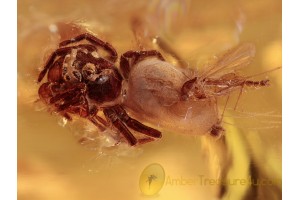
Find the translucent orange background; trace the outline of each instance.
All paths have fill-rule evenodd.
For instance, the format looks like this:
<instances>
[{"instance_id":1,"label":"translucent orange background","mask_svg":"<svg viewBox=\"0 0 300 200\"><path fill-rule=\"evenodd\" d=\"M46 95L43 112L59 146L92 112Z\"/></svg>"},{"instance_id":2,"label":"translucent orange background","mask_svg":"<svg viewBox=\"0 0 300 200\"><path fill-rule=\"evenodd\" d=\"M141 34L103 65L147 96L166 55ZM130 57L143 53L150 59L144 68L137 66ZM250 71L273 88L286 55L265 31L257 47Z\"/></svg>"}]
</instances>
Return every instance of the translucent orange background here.
<instances>
[{"instance_id":1,"label":"translucent orange background","mask_svg":"<svg viewBox=\"0 0 300 200\"><path fill-rule=\"evenodd\" d=\"M214 178L218 177L224 166L220 164L228 151L232 159L228 168L227 178L243 178L249 176L252 162L257 177L281 179L281 70L266 75L271 79L271 87L259 90L250 90L243 95L239 103L239 111L246 113L243 118L228 118L224 120L237 125L226 127L226 147L221 142L201 137L193 137L172 133L165 133L161 141L142 146L130 156L102 156L79 145L74 138L71 130L58 125L59 118L50 114L44 110L38 112L34 101L38 98L37 93L38 86L35 82L38 74L38 68L42 66L46 55L53 50L61 39L50 31L51 24L60 24L61 36L66 37L63 32L72 32L65 24L72 22L82 24L114 45L120 54L128 50L137 48L129 21L134 17L139 16L145 17L148 30L164 38L191 67L200 68L202 63L209 57L241 42L253 42L256 46L257 52L254 62L242 72L247 75L254 74L281 66L281 0L225 1L220 0L200 1L137 1L114 0L110 1L59 0L45 1L34 1L20 0L18 4L18 199L70 199L74 200L89 199L147 199L139 190L139 177L145 166L154 163L160 163L164 168L166 176L192 178L202 175ZM214 199L218 192L218 186L181 185L173 186L165 185L157 196L152 197L158 199ZM268 186L253 188L245 186L228 187L223 199L264 199L281 199L281 183Z\"/></svg>"}]
</instances>

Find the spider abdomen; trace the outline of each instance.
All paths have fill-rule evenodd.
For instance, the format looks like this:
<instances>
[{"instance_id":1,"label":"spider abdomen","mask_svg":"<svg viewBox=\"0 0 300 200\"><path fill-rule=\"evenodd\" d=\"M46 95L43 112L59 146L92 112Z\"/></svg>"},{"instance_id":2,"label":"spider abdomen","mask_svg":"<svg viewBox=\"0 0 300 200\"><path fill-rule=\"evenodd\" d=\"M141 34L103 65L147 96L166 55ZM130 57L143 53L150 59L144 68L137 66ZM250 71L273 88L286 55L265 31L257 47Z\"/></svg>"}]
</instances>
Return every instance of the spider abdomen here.
<instances>
[{"instance_id":1,"label":"spider abdomen","mask_svg":"<svg viewBox=\"0 0 300 200\"><path fill-rule=\"evenodd\" d=\"M131 69L129 76L127 93L124 104L138 116L143 120L162 128L176 132L191 134L199 134L197 135L208 133L212 126L217 123L218 119L216 103L213 98L208 98L200 101L188 100L181 100L181 86L189 79L184 72L171 64L160 60L151 58L140 62Z\"/></svg>"}]
</instances>

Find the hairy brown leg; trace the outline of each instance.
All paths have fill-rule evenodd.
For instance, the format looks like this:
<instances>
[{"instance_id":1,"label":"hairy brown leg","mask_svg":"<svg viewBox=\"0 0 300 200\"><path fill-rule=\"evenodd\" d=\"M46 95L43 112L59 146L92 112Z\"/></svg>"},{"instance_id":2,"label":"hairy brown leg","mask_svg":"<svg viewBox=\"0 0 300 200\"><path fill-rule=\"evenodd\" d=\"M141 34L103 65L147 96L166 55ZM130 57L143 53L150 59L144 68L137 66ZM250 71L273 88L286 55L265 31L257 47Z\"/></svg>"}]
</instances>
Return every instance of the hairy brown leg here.
<instances>
[{"instance_id":1,"label":"hairy brown leg","mask_svg":"<svg viewBox=\"0 0 300 200\"><path fill-rule=\"evenodd\" d=\"M87 49L89 52L97 51L97 47L91 44L80 44L76 46L72 46L75 48Z\"/></svg>"},{"instance_id":2,"label":"hairy brown leg","mask_svg":"<svg viewBox=\"0 0 300 200\"><path fill-rule=\"evenodd\" d=\"M121 56L120 61L120 67L122 74L126 80L128 77L130 72L130 68L134 65L141 60L145 58L150 57L156 56L158 58L163 61L165 61L165 60L161 54L161 53L155 50L151 50L147 51L128 51Z\"/></svg>"},{"instance_id":3,"label":"hairy brown leg","mask_svg":"<svg viewBox=\"0 0 300 200\"><path fill-rule=\"evenodd\" d=\"M49 103L51 104L55 103L60 100L68 100L68 98L73 98L75 96L82 95L82 92L80 88L73 88L75 89L68 90L62 93L57 94L51 98L50 99Z\"/></svg>"},{"instance_id":4,"label":"hairy brown leg","mask_svg":"<svg viewBox=\"0 0 300 200\"><path fill-rule=\"evenodd\" d=\"M106 121L99 116L97 116L97 114L98 110L89 110L89 107L87 99L85 97L83 103L82 101L83 95L82 97L81 94L74 97L72 98L74 99L69 99L68 98L67 103L62 104L57 107L57 111L61 113L63 111L67 111L63 114L67 114L68 112L79 115L79 116L84 117L86 118L96 126L101 132L105 130L108 125Z\"/></svg>"},{"instance_id":5,"label":"hairy brown leg","mask_svg":"<svg viewBox=\"0 0 300 200\"><path fill-rule=\"evenodd\" d=\"M105 59L100 57L98 58L96 58L89 53L89 54L84 53L86 52L79 51L77 52L77 56L76 58L82 62L87 63L91 63L95 64L99 66L99 68L113 68L114 66L115 65L111 62Z\"/></svg>"},{"instance_id":6,"label":"hairy brown leg","mask_svg":"<svg viewBox=\"0 0 300 200\"><path fill-rule=\"evenodd\" d=\"M100 124L97 120L93 118L89 118L88 120L92 122L98 129L99 127L99 129L101 132L105 130L106 130L106 128Z\"/></svg>"},{"instance_id":7,"label":"hairy brown leg","mask_svg":"<svg viewBox=\"0 0 300 200\"><path fill-rule=\"evenodd\" d=\"M79 35L71 39L63 41L59 44L59 47L65 46L69 44L74 43L81 41L85 39L91 43L98 46L102 48L109 53L110 56L109 59L111 61L114 63L117 60L118 56L117 52L116 51L112 45L108 43L101 40L89 33L85 33L80 35Z\"/></svg>"},{"instance_id":8,"label":"hairy brown leg","mask_svg":"<svg viewBox=\"0 0 300 200\"><path fill-rule=\"evenodd\" d=\"M87 99L82 96L80 97L84 99L84 101L77 105L75 104L71 105L74 106L78 106L73 109L69 109L68 111L72 113L80 115L82 117L86 118L96 126L101 132L105 130L108 126L108 123L103 119L99 116L97 115L98 111L99 110L95 107L90 108L89 104Z\"/></svg>"},{"instance_id":9,"label":"hairy brown leg","mask_svg":"<svg viewBox=\"0 0 300 200\"><path fill-rule=\"evenodd\" d=\"M66 110L70 107L81 107L83 103L81 101L81 97L82 97L80 93L69 93L66 97L62 99L63 103L59 103L54 105L57 107L57 111L60 112ZM84 108L85 111L83 115L81 112L78 112L79 115L83 117L89 116L88 115L88 113L86 109Z\"/></svg>"},{"instance_id":10,"label":"hairy brown leg","mask_svg":"<svg viewBox=\"0 0 300 200\"><path fill-rule=\"evenodd\" d=\"M64 57L59 57L49 68L48 70L47 77L48 82L56 83L64 81L63 80L62 72L63 68Z\"/></svg>"},{"instance_id":11,"label":"hairy brown leg","mask_svg":"<svg viewBox=\"0 0 300 200\"><path fill-rule=\"evenodd\" d=\"M48 59L44 67L44 68L40 73L38 78L38 82L42 82L41 81L44 77L49 69L53 64L53 63L58 56L62 56L65 55L71 51L74 47L62 47L64 48L60 48L54 51Z\"/></svg>"},{"instance_id":12,"label":"hairy brown leg","mask_svg":"<svg viewBox=\"0 0 300 200\"><path fill-rule=\"evenodd\" d=\"M103 111L104 114L107 118L113 125L115 127L119 130L122 135L123 133L123 135L131 146L133 146L137 143L137 139L134 136L123 123L118 117L114 110L111 108L105 108Z\"/></svg>"},{"instance_id":13,"label":"hairy brown leg","mask_svg":"<svg viewBox=\"0 0 300 200\"><path fill-rule=\"evenodd\" d=\"M59 48L53 52L49 58L48 59L43 69L40 73L38 78L38 82L41 82L42 78L43 79L47 72L52 66L56 58L60 56L64 56L69 53L72 49L77 48L86 48L89 52L95 51L98 49L92 45L84 44L80 44L76 46L63 47Z\"/></svg>"},{"instance_id":14,"label":"hairy brown leg","mask_svg":"<svg viewBox=\"0 0 300 200\"><path fill-rule=\"evenodd\" d=\"M99 111L97 107L96 106L92 106L89 110L89 117L92 118L103 125L103 126L107 127L108 125L107 121L106 121L101 117L96 114L99 112ZM88 108L90 107L87 102L87 107ZM86 98L86 103L87 101L87 100Z\"/></svg>"},{"instance_id":15,"label":"hairy brown leg","mask_svg":"<svg viewBox=\"0 0 300 200\"><path fill-rule=\"evenodd\" d=\"M60 92L60 89L65 86L61 85L63 84L47 82L40 86L38 93L39 93L40 98L49 103L52 104L56 103L56 102L69 97L73 97L75 92L75 94L82 89L78 85L79 89L74 86L70 88L63 88L66 89L62 92Z\"/></svg>"},{"instance_id":16,"label":"hairy brown leg","mask_svg":"<svg viewBox=\"0 0 300 200\"><path fill-rule=\"evenodd\" d=\"M160 138L162 137L161 132L157 130L150 127L146 126L138 121L134 119L129 116L128 115L125 110L122 106L118 105L113 107L112 108L121 120L129 127L136 131L155 138Z\"/></svg>"}]
</instances>

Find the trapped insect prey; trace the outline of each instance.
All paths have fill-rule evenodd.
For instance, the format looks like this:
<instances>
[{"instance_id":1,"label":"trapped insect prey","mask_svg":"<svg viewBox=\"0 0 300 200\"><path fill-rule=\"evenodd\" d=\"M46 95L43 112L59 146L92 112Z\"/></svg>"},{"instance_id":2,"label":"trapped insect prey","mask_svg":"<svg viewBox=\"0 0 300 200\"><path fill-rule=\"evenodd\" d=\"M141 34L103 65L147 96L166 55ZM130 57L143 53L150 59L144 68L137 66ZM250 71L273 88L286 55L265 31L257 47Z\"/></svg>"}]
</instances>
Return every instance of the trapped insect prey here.
<instances>
[{"instance_id":1,"label":"trapped insect prey","mask_svg":"<svg viewBox=\"0 0 300 200\"><path fill-rule=\"evenodd\" d=\"M229 50L219 57L212 63L206 66L202 72L186 69L172 64L165 60L160 52L155 50L141 51L130 50L121 55L118 70L116 62L118 58L117 52L111 44L103 41L88 32L59 43L59 48L52 53L38 77L38 82L42 81L47 74L47 81L41 84L38 92L41 99L52 108L52 111L61 115L71 121L74 115L89 120L102 132L109 129L114 132L119 133L115 135L116 144L125 140L131 145L135 145L153 141L161 137L161 130L168 130L181 133L202 135L208 133L214 136L220 136L224 131L221 125L222 121L217 105L217 98L224 96L228 96L232 91L241 90L245 87L263 87L269 85L269 80L250 81L251 76L242 76L237 74L236 70L249 65L255 54L255 47L251 44L242 44ZM139 121L151 124L150 128ZM103 56L101 50L106 52L107 56ZM104 114L105 118L102 117L100 112Z\"/></svg>"}]
</instances>

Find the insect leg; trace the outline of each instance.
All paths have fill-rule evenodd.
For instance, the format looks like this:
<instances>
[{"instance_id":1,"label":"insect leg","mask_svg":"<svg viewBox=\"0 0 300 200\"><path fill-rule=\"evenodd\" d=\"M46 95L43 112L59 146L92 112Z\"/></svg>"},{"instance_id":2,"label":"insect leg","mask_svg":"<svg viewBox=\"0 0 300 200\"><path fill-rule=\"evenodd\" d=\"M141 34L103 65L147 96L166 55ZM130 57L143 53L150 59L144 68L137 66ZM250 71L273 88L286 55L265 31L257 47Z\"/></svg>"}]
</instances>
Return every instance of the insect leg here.
<instances>
[{"instance_id":1,"label":"insect leg","mask_svg":"<svg viewBox=\"0 0 300 200\"><path fill-rule=\"evenodd\" d=\"M114 110L111 108L105 108L103 111L104 114L107 118L113 125L113 126L117 128L120 132L124 136L131 146L133 146L137 143L137 139L134 136L123 123L118 117Z\"/></svg>"},{"instance_id":2,"label":"insect leg","mask_svg":"<svg viewBox=\"0 0 300 200\"><path fill-rule=\"evenodd\" d=\"M117 60L118 56L116 51L112 45L108 43L101 40L89 33L85 33L80 35L79 35L71 39L63 41L59 44L59 47L65 46L69 44L74 43L81 41L85 39L91 43L97 46L99 46L104 49L104 50L110 54L109 60L113 62L114 62Z\"/></svg>"},{"instance_id":3,"label":"insect leg","mask_svg":"<svg viewBox=\"0 0 300 200\"><path fill-rule=\"evenodd\" d=\"M130 72L130 68L136 64L136 63L145 58L150 57L156 56L158 58L163 61L165 61L165 60L161 54L161 53L155 50L150 50L148 51L128 51L121 56L120 61L120 68L124 77L124 78L128 79L128 76Z\"/></svg>"}]
</instances>

